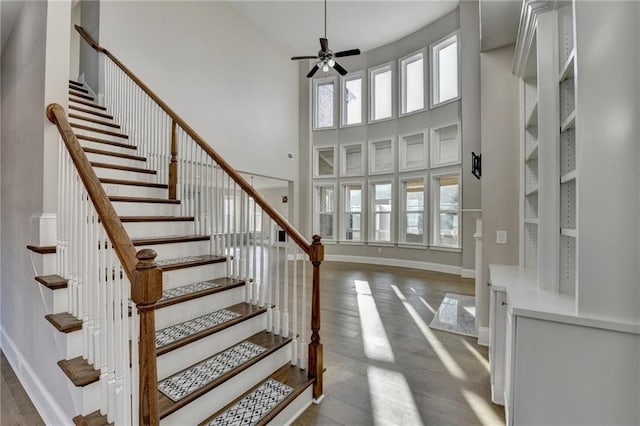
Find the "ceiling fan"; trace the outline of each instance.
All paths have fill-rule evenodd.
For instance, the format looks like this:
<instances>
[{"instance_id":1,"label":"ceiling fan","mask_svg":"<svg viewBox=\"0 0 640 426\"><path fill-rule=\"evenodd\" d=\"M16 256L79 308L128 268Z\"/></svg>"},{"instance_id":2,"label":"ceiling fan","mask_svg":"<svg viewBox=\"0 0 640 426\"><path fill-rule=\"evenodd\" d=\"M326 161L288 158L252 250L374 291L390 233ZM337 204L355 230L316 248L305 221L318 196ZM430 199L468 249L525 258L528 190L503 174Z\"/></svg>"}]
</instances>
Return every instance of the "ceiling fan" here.
<instances>
[{"instance_id":1,"label":"ceiling fan","mask_svg":"<svg viewBox=\"0 0 640 426\"><path fill-rule=\"evenodd\" d=\"M326 37L326 26L327 16L326 12L327 0L324 0L324 37L319 39L321 48L318 52L317 56L296 56L291 58L291 60L313 59L317 59L319 60L305 77L310 78L322 67L323 72L327 72L331 68L335 69L339 74L343 75L347 74L347 70L338 64L334 59L335 58L358 55L361 53L359 49L354 49L337 52L334 53L328 46L328 40Z\"/></svg>"}]
</instances>

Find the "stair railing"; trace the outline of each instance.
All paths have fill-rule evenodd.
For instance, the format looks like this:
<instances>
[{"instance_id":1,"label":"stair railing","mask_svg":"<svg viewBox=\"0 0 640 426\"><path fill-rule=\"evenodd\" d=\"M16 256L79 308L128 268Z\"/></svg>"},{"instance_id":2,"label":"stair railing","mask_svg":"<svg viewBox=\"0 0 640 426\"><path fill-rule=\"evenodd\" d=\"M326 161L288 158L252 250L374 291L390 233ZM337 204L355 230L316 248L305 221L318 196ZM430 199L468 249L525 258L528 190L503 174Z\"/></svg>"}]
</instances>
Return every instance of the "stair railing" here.
<instances>
[{"instance_id":1,"label":"stair railing","mask_svg":"<svg viewBox=\"0 0 640 426\"><path fill-rule=\"evenodd\" d=\"M210 254L228 256L227 276L246 281L245 301L267 309L267 330L292 340L291 363L307 370L309 378L314 379L313 394L316 401L322 397L323 358L320 337L320 266L324 258L324 247L318 234L309 242L200 136L143 82L108 50L98 45L82 27L75 26L83 39L98 52L104 54L104 96L105 104L128 133L131 141L159 172L158 179L168 184L169 199L180 199L181 214L195 217L194 228L195 233L210 235ZM307 261L312 265L312 285L310 291L307 287L306 272Z\"/></svg>"},{"instance_id":2,"label":"stair railing","mask_svg":"<svg viewBox=\"0 0 640 426\"><path fill-rule=\"evenodd\" d=\"M82 321L82 357L96 369L100 370L101 401L99 410L107 416L108 421L119 425L132 424L158 424L156 359L155 352L154 304L162 297L162 275L155 262L156 252L149 249L136 251L116 212L68 122L64 109L58 104L50 104L47 109L47 118L57 126L63 143L59 144L58 167L57 252L57 274L68 279L68 311Z\"/></svg>"}]
</instances>

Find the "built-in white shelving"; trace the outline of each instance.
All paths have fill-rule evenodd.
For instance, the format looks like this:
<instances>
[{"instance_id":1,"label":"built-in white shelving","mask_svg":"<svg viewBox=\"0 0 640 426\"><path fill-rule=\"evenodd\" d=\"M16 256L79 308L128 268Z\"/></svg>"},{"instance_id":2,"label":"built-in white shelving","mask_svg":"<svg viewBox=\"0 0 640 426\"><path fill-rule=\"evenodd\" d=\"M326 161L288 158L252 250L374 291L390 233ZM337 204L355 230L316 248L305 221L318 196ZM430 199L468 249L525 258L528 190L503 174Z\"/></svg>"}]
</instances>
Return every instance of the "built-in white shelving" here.
<instances>
[{"instance_id":1,"label":"built-in white shelving","mask_svg":"<svg viewBox=\"0 0 640 426\"><path fill-rule=\"evenodd\" d=\"M562 133L575 128L575 124L576 114L575 110L572 110L564 120L561 125L560 130Z\"/></svg>"}]
</instances>

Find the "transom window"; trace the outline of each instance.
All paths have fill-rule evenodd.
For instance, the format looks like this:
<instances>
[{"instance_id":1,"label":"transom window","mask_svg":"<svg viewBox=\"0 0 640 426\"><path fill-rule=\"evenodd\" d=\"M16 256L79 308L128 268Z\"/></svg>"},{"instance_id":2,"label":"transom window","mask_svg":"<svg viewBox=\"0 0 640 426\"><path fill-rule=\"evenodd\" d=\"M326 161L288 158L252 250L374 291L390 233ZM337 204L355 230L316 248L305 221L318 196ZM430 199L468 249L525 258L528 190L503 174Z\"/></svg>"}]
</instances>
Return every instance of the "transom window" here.
<instances>
[{"instance_id":1,"label":"transom window","mask_svg":"<svg viewBox=\"0 0 640 426\"><path fill-rule=\"evenodd\" d=\"M424 109L424 52L420 51L405 58L400 60L400 79L401 83L400 88L400 96L401 100L400 111L401 114L406 114Z\"/></svg>"},{"instance_id":2,"label":"transom window","mask_svg":"<svg viewBox=\"0 0 640 426\"><path fill-rule=\"evenodd\" d=\"M370 114L370 122L381 120L388 119L393 117L393 69L390 63L369 70Z\"/></svg>"},{"instance_id":3,"label":"transom window","mask_svg":"<svg viewBox=\"0 0 640 426\"><path fill-rule=\"evenodd\" d=\"M341 124L343 127L356 125L364 123L363 122L362 112L364 103L363 90L363 79L362 72L351 74L342 78L342 111Z\"/></svg>"},{"instance_id":4,"label":"transom window","mask_svg":"<svg viewBox=\"0 0 640 426\"><path fill-rule=\"evenodd\" d=\"M456 32L431 46L432 68L432 105L436 106L459 97L459 82L458 51L458 32Z\"/></svg>"},{"instance_id":5,"label":"transom window","mask_svg":"<svg viewBox=\"0 0 640 426\"><path fill-rule=\"evenodd\" d=\"M335 83L335 78L330 78L328 79L322 79L314 80L313 100L314 108L313 107L314 113L313 124L314 130L334 128L335 127L334 118L334 105Z\"/></svg>"}]
</instances>

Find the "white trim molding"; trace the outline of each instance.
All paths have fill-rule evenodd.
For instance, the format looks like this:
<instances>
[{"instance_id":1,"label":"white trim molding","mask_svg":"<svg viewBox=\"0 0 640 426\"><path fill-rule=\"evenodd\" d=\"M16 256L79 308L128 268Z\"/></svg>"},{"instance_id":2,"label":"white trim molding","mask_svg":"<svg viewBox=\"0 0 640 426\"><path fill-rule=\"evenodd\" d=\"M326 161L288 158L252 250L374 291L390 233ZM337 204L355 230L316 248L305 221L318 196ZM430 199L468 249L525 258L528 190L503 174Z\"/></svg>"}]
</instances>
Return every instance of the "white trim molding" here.
<instances>
[{"instance_id":1,"label":"white trim molding","mask_svg":"<svg viewBox=\"0 0 640 426\"><path fill-rule=\"evenodd\" d=\"M489 345L489 328L487 327L479 327L478 336L478 344L482 346L488 347Z\"/></svg>"},{"instance_id":2,"label":"white trim molding","mask_svg":"<svg viewBox=\"0 0 640 426\"><path fill-rule=\"evenodd\" d=\"M547 0L524 0L522 6L518 32L515 49L513 68L513 73L520 78L524 76L527 60L536 31L537 23L537 16L542 13L552 10L554 2Z\"/></svg>"},{"instance_id":3,"label":"white trim molding","mask_svg":"<svg viewBox=\"0 0 640 426\"><path fill-rule=\"evenodd\" d=\"M475 273L476 273L475 269L470 269L462 268L461 271L461 277L464 278L475 278Z\"/></svg>"},{"instance_id":4,"label":"white trim molding","mask_svg":"<svg viewBox=\"0 0 640 426\"><path fill-rule=\"evenodd\" d=\"M334 255L328 254L325 257L325 261L329 261L355 263L370 264L377 265L410 268L445 273L456 275L461 275L462 268L458 266L433 263L429 262L415 261L403 259L384 258L363 256Z\"/></svg>"}]
</instances>

